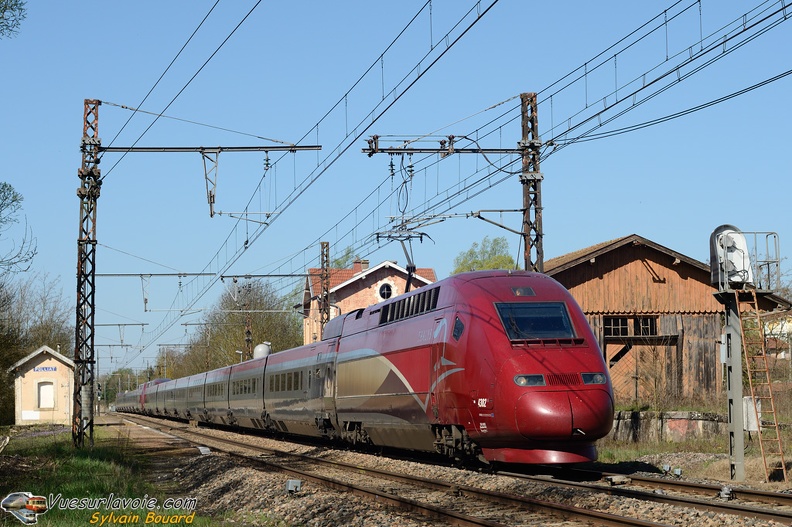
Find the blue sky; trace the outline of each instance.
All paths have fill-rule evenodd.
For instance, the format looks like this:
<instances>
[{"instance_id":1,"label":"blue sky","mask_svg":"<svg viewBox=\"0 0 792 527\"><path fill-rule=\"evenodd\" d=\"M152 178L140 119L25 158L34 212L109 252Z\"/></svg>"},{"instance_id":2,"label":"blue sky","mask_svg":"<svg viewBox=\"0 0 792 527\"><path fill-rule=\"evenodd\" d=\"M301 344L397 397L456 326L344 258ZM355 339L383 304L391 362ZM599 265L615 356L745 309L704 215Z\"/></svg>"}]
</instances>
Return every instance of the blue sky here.
<instances>
[{"instance_id":1,"label":"blue sky","mask_svg":"<svg viewBox=\"0 0 792 527\"><path fill-rule=\"evenodd\" d=\"M434 0L429 8L423 0L396 3L220 1L188 43L214 1L142 2L28 2L28 15L16 37L0 40L1 96L5 104L0 135L3 175L24 197L23 213L39 245L33 269L59 279L66 299L74 299L79 208L78 189L84 99L100 99L99 132L103 146L245 146L290 143L322 146L322 152L270 153L271 167L265 174L263 153L221 153L219 158L215 217L209 215L201 154L105 154L101 166L104 179L97 218L97 273L193 273L222 270L225 275L300 273L318 265L319 241L329 241L333 257L349 246L374 264L387 259L407 264L401 245L376 241L376 233L390 230L392 216L463 213L521 207L519 179L488 167L513 161L467 156L414 156L415 176L399 193L403 170L389 177L389 155L365 156L366 138L375 133L397 142L424 136L415 146L434 147L443 135L477 136L482 147L512 149L520 138L518 94L539 91L539 129L545 142L582 116L591 116L644 81L701 51L700 37L726 34L755 5L772 13L780 3L703 0L700 4L651 1L565 2L487 1ZM786 203L791 193L786 126L792 75L713 106L655 126L562 147L542 161L545 259L628 234L636 233L700 261L707 261L709 234L726 222L748 232L779 232L782 257L792 238ZM121 343L118 324L148 324L124 328L124 344L151 344L146 350L113 351L100 347L101 373L124 364L139 367L156 355L158 343L184 343L202 309L212 305L225 286L206 279L150 278L145 312L140 278L97 278L97 346ZM651 121L713 101L786 72L792 22L784 21L731 52L733 40L661 81L670 87L593 133L605 132ZM441 279L451 272L454 257L485 237L507 236L514 258L521 262L517 236L481 220L455 217L417 229L430 237L411 245L417 266L434 268ZM669 23L625 50L611 46L652 19ZM491 213L487 217L519 230L519 215ZM586 73L564 90L555 82L574 71ZM603 122L633 105L630 97L602 116ZM269 218L270 225L238 221L236 213L247 210L251 219ZM475 178L487 183L445 202ZM183 46L184 50L144 102L146 96ZM718 60L687 77L693 70L717 55ZM167 310L189 305L190 316ZM656 90L639 90L637 101ZM163 322L169 329L152 338Z\"/></svg>"}]
</instances>

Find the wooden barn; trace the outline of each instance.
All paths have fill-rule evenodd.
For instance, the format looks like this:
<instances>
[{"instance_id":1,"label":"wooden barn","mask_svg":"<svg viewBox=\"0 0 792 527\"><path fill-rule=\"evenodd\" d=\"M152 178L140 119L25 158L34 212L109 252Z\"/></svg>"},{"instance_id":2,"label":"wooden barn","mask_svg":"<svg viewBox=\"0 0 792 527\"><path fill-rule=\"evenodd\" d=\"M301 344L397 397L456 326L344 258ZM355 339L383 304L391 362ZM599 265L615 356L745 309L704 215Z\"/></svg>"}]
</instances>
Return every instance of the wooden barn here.
<instances>
[{"instance_id":1,"label":"wooden barn","mask_svg":"<svg viewBox=\"0 0 792 527\"><path fill-rule=\"evenodd\" d=\"M710 398L720 390L723 377L720 355L723 307L714 296L716 289L711 283L710 266L634 234L545 261L545 272L567 287L581 306L597 336L610 368L617 404L646 403L659 408L681 400ZM789 304L775 296L769 296L759 303L762 310L771 311L781 306L788 309Z\"/></svg>"}]
</instances>

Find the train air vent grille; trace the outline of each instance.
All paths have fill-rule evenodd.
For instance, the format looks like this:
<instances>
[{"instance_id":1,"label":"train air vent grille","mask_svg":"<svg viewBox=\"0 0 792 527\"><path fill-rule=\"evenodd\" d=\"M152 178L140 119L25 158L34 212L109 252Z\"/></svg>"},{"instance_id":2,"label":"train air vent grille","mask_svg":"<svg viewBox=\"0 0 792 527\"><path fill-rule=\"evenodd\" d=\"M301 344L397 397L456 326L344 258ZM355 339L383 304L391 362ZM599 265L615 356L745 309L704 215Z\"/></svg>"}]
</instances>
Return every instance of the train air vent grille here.
<instances>
[{"instance_id":1,"label":"train air vent grille","mask_svg":"<svg viewBox=\"0 0 792 527\"><path fill-rule=\"evenodd\" d=\"M569 373L565 374L548 374L546 377L548 385L553 386L557 386L561 385L566 386L573 386L581 384L580 376L576 373Z\"/></svg>"},{"instance_id":2,"label":"train air vent grille","mask_svg":"<svg viewBox=\"0 0 792 527\"><path fill-rule=\"evenodd\" d=\"M380 311L380 317L379 324L381 325L421 314L436 309L439 296L439 286L401 299L388 304L383 305Z\"/></svg>"}]
</instances>

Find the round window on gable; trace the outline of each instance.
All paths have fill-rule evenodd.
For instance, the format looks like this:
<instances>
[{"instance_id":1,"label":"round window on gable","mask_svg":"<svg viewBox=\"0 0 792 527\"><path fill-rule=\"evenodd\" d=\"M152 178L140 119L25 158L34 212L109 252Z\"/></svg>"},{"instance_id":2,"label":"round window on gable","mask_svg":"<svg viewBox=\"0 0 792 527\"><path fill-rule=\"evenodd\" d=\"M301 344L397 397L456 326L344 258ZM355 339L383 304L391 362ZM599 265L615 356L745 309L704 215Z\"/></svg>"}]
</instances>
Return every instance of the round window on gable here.
<instances>
[{"instance_id":1,"label":"round window on gable","mask_svg":"<svg viewBox=\"0 0 792 527\"><path fill-rule=\"evenodd\" d=\"M389 299L393 294L393 288L389 283L385 283L380 286L378 293L380 298L383 300Z\"/></svg>"}]
</instances>

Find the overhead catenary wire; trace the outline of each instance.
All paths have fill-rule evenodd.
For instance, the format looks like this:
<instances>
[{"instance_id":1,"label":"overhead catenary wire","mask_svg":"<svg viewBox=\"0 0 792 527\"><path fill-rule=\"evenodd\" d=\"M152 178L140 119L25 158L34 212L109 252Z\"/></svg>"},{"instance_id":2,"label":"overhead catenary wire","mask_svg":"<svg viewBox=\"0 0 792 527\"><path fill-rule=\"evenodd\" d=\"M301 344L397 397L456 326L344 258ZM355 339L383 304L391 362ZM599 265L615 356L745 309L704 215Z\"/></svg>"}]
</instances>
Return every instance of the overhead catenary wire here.
<instances>
[{"instance_id":1,"label":"overhead catenary wire","mask_svg":"<svg viewBox=\"0 0 792 527\"><path fill-rule=\"evenodd\" d=\"M782 79L792 74L792 70L788 70L784 72L742 89L729 94L689 108L661 117L640 123L596 134L590 134L575 140L575 142L583 142L607 138L635 131L667 122L674 119L680 118L725 102Z\"/></svg>"},{"instance_id":2,"label":"overhead catenary wire","mask_svg":"<svg viewBox=\"0 0 792 527\"><path fill-rule=\"evenodd\" d=\"M500 184L509 178L503 178L487 183L493 176L493 174L482 173L477 177L468 177L470 180L470 184L466 183L460 186L455 185L459 190L454 191L453 195L458 198L464 195L465 192L473 191L476 193L470 196L479 195L487 190L487 188L491 188ZM429 212L434 211L438 212L451 210L467 200L452 203L450 200L447 199L441 202L433 202L432 204L425 202L421 204L417 204L414 209L416 213L425 211ZM357 206L347 212L337 223L329 228L326 232L338 231L344 220L355 217L356 221L354 226L346 230L346 232L355 232L355 226L360 225L364 220L364 218L357 218L355 210ZM355 239L355 246L360 248L362 250L369 250L373 252L377 250L377 246L364 234ZM485 131L483 128L480 128L466 134L473 136L480 131L482 132L482 136L486 136L489 133L494 133L495 129ZM490 123L490 126L498 125L499 119L502 120L504 115L507 116L515 109L511 109L501 115L501 117L497 118ZM441 162L435 158L434 162L429 159L433 156L427 156L423 162L424 164L429 163L436 164ZM300 253L304 255L304 251L309 250L311 246L309 245L301 252L294 253L292 259L299 257ZM380 189L381 189L381 185L377 185L377 188L367 195L367 199L376 194L376 189ZM551 150L544 153L543 159L547 156L551 155L558 150ZM582 140L589 135L593 137L596 135L590 132L587 135L581 134L579 140ZM558 134L558 143L562 144L566 144L562 138L563 134ZM506 168L517 161L507 159ZM476 191L477 187L473 185L489 185L486 187ZM506 100L491 107L497 107L504 103L509 102L509 99ZM307 264L316 260L314 257L303 263ZM418 167L422 160L417 160L415 164ZM550 96L548 96L543 99L546 101L550 100ZM540 91L539 93L550 93L545 90ZM371 253L361 253L362 257ZM370 220L371 216L367 214L366 219ZM702 38L699 42L703 43L704 39ZM282 259L281 261L281 265L285 265ZM501 129L505 124L500 124ZM442 194L439 191L437 195ZM695 1L692 5L696 5ZM476 112L480 114L484 112ZM365 202L361 200L361 204ZM344 100L346 103L346 98Z\"/></svg>"},{"instance_id":3,"label":"overhead catenary wire","mask_svg":"<svg viewBox=\"0 0 792 527\"><path fill-rule=\"evenodd\" d=\"M153 92L192 40L217 6L220 0L216 0L215 2L201 21L162 73L137 106L138 108L141 107ZM113 145L116 140L131 121L135 114L136 113L141 112L141 110L134 110L133 113L120 128L110 142L108 146ZM112 170L121 160L119 159L108 172ZM102 157L100 153L100 159Z\"/></svg>"},{"instance_id":4,"label":"overhead catenary wire","mask_svg":"<svg viewBox=\"0 0 792 527\"><path fill-rule=\"evenodd\" d=\"M163 113L158 113L142 110L139 108L135 108L120 104L107 101L101 101L105 105L115 106L122 109L129 110L135 113L141 113L164 119L173 120L198 126L226 132L237 135L245 136L288 146L295 146L294 143L277 139L271 138L248 132L239 131L233 129L182 118L166 115Z\"/></svg>"},{"instance_id":5,"label":"overhead catenary wire","mask_svg":"<svg viewBox=\"0 0 792 527\"><path fill-rule=\"evenodd\" d=\"M230 39L248 18L263 0L258 0L248 12L217 47L197 70L152 121L131 145L136 146L160 118L160 115L164 114L203 70L220 50ZM109 174L124 158L127 154L123 154L101 179L104 180Z\"/></svg>"},{"instance_id":6,"label":"overhead catenary wire","mask_svg":"<svg viewBox=\"0 0 792 527\"><path fill-rule=\"evenodd\" d=\"M488 6L481 8L479 4L467 12L445 37L446 46L441 49L435 48L424 56L414 68L390 90L385 101L381 101L363 119L352 134L347 135L309 175L304 178L280 204L274 214L273 221L286 209L345 152L387 111L413 86L499 1L493 0ZM240 224L241 220L236 223L216 254L203 270L211 270L215 276L219 276L232 265L250 245L255 242L268 226L261 225L245 236L244 247L232 248L231 243ZM186 311L206 293L216 279L206 281L196 278L185 285L184 292L173 299L172 306ZM176 322L176 318L166 316L156 329L143 335L140 347L144 349ZM474 19L466 25L461 24L472 15ZM217 264L222 253L224 262ZM415 75L414 79L409 78L411 74ZM303 137L309 137L310 131ZM251 201L256 197L253 193Z\"/></svg>"},{"instance_id":7,"label":"overhead catenary wire","mask_svg":"<svg viewBox=\"0 0 792 527\"><path fill-rule=\"evenodd\" d=\"M706 36L702 35L702 26L699 13L699 38L688 49L696 48L698 52L693 54L693 59L697 60L719 47L723 48L728 43L743 36L743 40L733 47L723 51L715 57L686 75L691 75L702 70L740 46L744 45L788 19L784 14L784 7L777 8L767 7L775 2L763 2L758 6L750 9L747 13ZM414 209L415 216L422 214L431 215L432 213L439 214L452 210L454 206L458 206L475 196L480 195L481 191L470 194L470 198L462 200L452 205L448 205L453 198L458 198L466 192L470 191L474 188L470 186L463 186L457 191L449 194L450 187L436 194L446 193L448 197L438 203L431 205L427 202L423 203L423 208ZM661 28L671 20L675 19L679 15L667 16L668 9L641 26L639 29L644 28L647 32L638 34L638 30L632 31L628 36L637 34L639 40L645 38L649 34ZM562 90L572 85L571 75L581 68L576 68L573 72L552 83L549 87L539 91L540 94L551 94L545 96L544 101L552 100L552 94L557 94ZM629 49L635 43L627 42L627 37L621 39L615 44L588 61L592 62L598 57L603 57L609 50L613 50L618 43L624 44L621 50ZM510 108L487 123L486 127L495 124L518 108ZM566 144L562 137L564 133L568 133L569 129L556 135L547 143ZM608 121L601 124L594 123L591 129L579 136L578 140L590 135L592 131L605 125ZM421 134L402 143L406 144L424 139L437 132L435 131L430 134ZM545 149L540 159L545 159L559 150L555 147L551 149ZM326 231L325 234L337 229L341 222L351 215L346 213L341 220ZM473 185L482 185L491 175L475 179ZM683 12L701 4L697 1L681 8ZM362 248L369 244L364 240L358 239L355 246ZM502 178L490 185L489 188L495 187L509 179ZM662 77L674 72L675 68L668 68L666 72L662 72L657 76ZM550 88L560 85L566 78L567 82L555 91L549 92ZM478 134L486 129L481 127L466 135ZM487 108L495 108L511 100L507 99ZM434 156L425 156L424 160L434 157L433 165L441 162ZM497 129L502 129L503 123L499 127L486 132L484 136L492 133ZM661 17L663 21L659 24L649 25L652 21L658 21ZM768 80L771 83L786 75L782 75ZM630 107L617 115L622 116L634 107ZM509 120L506 124L519 118L519 114ZM419 160L414 162L417 168L423 161ZM751 90L742 90L736 94L746 93ZM509 160L509 165L514 164L517 160ZM363 205L368 196L357 205ZM767 23L767 27L758 27L763 23ZM599 64L607 64L607 60L602 60ZM727 36L723 38L724 30L727 30ZM355 228L350 228L346 232L353 232ZM383 205L381 200L377 207ZM757 86L765 85L766 81ZM678 58L681 53L675 54ZM668 87L658 92L665 91ZM376 188L382 188L381 184ZM673 4L677 6L680 2ZM596 112L600 114L605 112ZM578 80L582 77L578 76Z\"/></svg>"}]
</instances>

